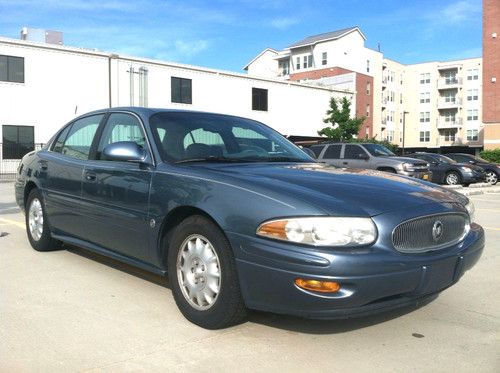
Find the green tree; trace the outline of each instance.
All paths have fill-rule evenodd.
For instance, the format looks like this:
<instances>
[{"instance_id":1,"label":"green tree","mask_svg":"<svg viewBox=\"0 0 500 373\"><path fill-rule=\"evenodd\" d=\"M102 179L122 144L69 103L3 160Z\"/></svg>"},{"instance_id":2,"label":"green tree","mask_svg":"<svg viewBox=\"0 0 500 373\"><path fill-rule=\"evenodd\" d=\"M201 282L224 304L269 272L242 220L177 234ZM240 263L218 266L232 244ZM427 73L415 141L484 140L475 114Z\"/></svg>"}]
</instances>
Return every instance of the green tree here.
<instances>
[{"instance_id":1,"label":"green tree","mask_svg":"<svg viewBox=\"0 0 500 373\"><path fill-rule=\"evenodd\" d=\"M326 111L327 117L322 121L329 124L329 126L322 129L317 133L321 136L325 136L334 141L348 141L358 134L360 128L366 117L354 118L350 118L350 109L351 103L345 96L341 99L335 99L333 96L330 100L330 108Z\"/></svg>"}]
</instances>

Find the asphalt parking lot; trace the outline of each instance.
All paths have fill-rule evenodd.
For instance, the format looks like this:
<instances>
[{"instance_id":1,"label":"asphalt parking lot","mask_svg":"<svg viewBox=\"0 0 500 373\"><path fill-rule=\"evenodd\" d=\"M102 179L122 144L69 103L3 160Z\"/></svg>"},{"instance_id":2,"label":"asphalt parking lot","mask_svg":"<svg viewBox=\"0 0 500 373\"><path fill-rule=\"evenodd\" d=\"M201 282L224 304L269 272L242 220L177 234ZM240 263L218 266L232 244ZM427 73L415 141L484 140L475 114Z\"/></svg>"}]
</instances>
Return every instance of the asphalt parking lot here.
<instances>
[{"instance_id":1,"label":"asphalt parking lot","mask_svg":"<svg viewBox=\"0 0 500 373\"><path fill-rule=\"evenodd\" d=\"M409 309L368 318L338 321L317 321L257 312L251 313L248 322L225 330L213 331L204 330L187 322L178 311L167 282L163 279L76 248L48 253L39 253L31 249L24 230L24 217L15 206L12 183L0 183L0 269L0 371L172 371L192 369L198 371L364 371L500 372L500 193L469 196L475 203L477 220L486 230L487 244L481 260L458 284L442 293L436 300L418 309Z\"/></svg>"}]
</instances>

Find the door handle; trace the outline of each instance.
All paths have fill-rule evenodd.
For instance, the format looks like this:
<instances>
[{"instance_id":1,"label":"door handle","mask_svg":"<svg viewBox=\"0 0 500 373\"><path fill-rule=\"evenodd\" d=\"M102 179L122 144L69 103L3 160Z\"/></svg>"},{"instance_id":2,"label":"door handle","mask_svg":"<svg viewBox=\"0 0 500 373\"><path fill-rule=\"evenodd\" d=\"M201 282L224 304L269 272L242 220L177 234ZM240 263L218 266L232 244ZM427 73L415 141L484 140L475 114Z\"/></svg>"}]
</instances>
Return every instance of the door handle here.
<instances>
[{"instance_id":1,"label":"door handle","mask_svg":"<svg viewBox=\"0 0 500 373\"><path fill-rule=\"evenodd\" d=\"M86 171L84 177L85 175L85 180L92 182L96 180L96 174L93 172Z\"/></svg>"}]
</instances>

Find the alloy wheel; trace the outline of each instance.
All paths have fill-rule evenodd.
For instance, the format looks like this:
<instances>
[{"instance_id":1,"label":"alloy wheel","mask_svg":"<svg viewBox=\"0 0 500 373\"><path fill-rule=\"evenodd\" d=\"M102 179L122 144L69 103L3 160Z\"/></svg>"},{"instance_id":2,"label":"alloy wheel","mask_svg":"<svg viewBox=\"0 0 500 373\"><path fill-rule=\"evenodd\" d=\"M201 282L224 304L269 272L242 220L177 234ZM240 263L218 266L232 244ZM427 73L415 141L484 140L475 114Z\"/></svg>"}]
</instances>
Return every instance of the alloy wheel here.
<instances>
[{"instance_id":1,"label":"alloy wheel","mask_svg":"<svg viewBox=\"0 0 500 373\"><path fill-rule=\"evenodd\" d=\"M498 179L498 177L495 172L492 171L488 171L486 174L486 182L493 185L497 183Z\"/></svg>"},{"instance_id":2,"label":"alloy wheel","mask_svg":"<svg viewBox=\"0 0 500 373\"><path fill-rule=\"evenodd\" d=\"M221 289L221 268L218 256L211 243L203 235L193 234L186 238L182 244L178 253L176 266L177 270L177 277L183 296L192 307L198 310L205 311L212 307L217 299Z\"/></svg>"},{"instance_id":3,"label":"alloy wheel","mask_svg":"<svg viewBox=\"0 0 500 373\"><path fill-rule=\"evenodd\" d=\"M455 173L451 173L446 176L446 183L449 185L454 185L458 184L459 180L459 178L457 174Z\"/></svg>"},{"instance_id":4,"label":"alloy wheel","mask_svg":"<svg viewBox=\"0 0 500 373\"><path fill-rule=\"evenodd\" d=\"M44 222L42 206L40 201L38 198L34 198L31 203L28 214L29 230L31 236L34 241L39 241L42 236L43 232L43 228Z\"/></svg>"}]
</instances>

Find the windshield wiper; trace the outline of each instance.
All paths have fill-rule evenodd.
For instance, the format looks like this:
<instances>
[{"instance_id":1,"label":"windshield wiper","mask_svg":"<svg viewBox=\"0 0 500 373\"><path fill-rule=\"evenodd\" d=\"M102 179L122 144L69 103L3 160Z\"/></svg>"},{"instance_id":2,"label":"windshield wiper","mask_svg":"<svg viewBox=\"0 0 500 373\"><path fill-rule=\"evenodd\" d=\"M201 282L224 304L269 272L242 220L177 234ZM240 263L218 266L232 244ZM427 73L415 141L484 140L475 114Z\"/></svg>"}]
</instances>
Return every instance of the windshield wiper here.
<instances>
[{"instance_id":1,"label":"windshield wiper","mask_svg":"<svg viewBox=\"0 0 500 373\"><path fill-rule=\"evenodd\" d=\"M277 156L273 157L267 157L269 158L262 157L261 160L265 162L289 162L308 163L315 163L313 162L308 160L297 158L288 157L284 156Z\"/></svg>"},{"instance_id":2,"label":"windshield wiper","mask_svg":"<svg viewBox=\"0 0 500 373\"><path fill-rule=\"evenodd\" d=\"M201 162L207 162L222 163L241 162L245 162L245 160L243 160L236 158L229 158L221 156L207 156L209 157L199 158L192 158L184 159L174 162L176 164L182 163Z\"/></svg>"}]
</instances>

